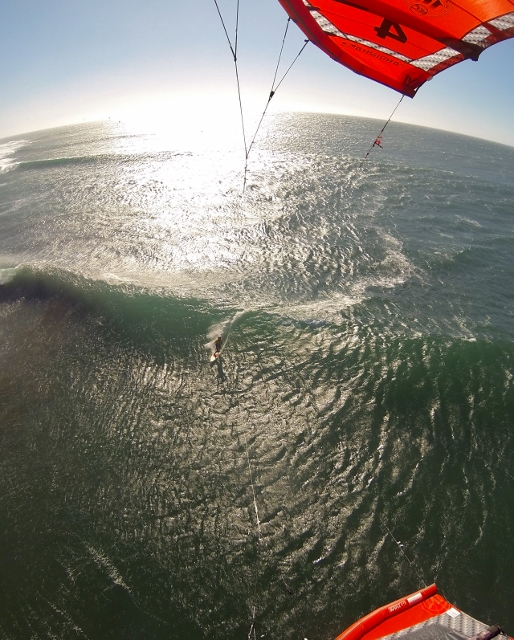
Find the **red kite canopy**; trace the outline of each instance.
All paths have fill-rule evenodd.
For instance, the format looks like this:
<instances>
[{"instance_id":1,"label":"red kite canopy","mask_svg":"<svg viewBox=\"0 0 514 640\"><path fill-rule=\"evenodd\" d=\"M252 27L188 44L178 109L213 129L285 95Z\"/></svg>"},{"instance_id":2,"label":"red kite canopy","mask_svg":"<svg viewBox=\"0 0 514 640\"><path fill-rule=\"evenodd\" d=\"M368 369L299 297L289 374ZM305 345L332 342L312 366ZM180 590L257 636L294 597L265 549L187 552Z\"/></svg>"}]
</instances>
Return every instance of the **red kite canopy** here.
<instances>
[{"instance_id":1,"label":"red kite canopy","mask_svg":"<svg viewBox=\"0 0 514 640\"><path fill-rule=\"evenodd\" d=\"M491 45L514 36L514 0L279 0L283 7L311 41L338 62L356 72L412 97L421 86L439 72L467 58L477 60L481 52Z\"/></svg>"}]
</instances>

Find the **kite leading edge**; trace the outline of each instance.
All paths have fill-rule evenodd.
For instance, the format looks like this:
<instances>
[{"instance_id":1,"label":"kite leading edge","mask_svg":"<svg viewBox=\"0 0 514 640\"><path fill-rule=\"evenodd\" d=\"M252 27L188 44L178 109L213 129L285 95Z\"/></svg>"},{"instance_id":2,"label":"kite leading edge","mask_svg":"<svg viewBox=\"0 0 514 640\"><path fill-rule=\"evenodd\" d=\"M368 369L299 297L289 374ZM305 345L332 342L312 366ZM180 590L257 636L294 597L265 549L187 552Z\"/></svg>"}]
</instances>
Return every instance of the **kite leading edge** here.
<instances>
[{"instance_id":1,"label":"kite leading edge","mask_svg":"<svg viewBox=\"0 0 514 640\"><path fill-rule=\"evenodd\" d=\"M477 60L482 51L493 44L514 37L514 0L279 0L284 9L303 31L309 40L334 59L355 72L387 86L412 98L421 86L438 73L466 59Z\"/></svg>"}]
</instances>

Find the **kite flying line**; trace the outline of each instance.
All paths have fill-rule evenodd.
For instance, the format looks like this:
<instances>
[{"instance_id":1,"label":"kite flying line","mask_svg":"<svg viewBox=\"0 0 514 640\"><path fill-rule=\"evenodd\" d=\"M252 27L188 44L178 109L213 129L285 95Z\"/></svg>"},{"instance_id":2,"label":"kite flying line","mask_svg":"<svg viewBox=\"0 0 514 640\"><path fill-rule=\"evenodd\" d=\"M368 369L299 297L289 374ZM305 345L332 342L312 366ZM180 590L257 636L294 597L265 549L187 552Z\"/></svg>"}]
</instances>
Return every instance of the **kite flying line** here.
<instances>
[{"instance_id":1,"label":"kite flying line","mask_svg":"<svg viewBox=\"0 0 514 640\"><path fill-rule=\"evenodd\" d=\"M361 169L364 163L368 157L375 146L382 148L382 136L387 126L391 120L403 99L406 95L402 95L399 101L386 122L383 126L378 135L362 160L358 168Z\"/></svg>"},{"instance_id":2,"label":"kite flying line","mask_svg":"<svg viewBox=\"0 0 514 640\"><path fill-rule=\"evenodd\" d=\"M248 443L246 434L243 434L245 443L246 454L250 483L252 491L258 537L258 545L261 545L261 529L256 496L252 470L249 454ZM257 609L254 604L252 607L252 620L248 636L248 640L257 640L256 631L256 621ZM254 582L254 599L257 600L257 574L256 572Z\"/></svg>"},{"instance_id":3,"label":"kite flying line","mask_svg":"<svg viewBox=\"0 0 514 640\"><path fill-rule=\"evenodd\" d=\"M233 45L229 35L220 9L217 0L214 0L215 5L228 43L233 57L235 72L239 105L243 140L246 157L248 154L248 148L246 139L244 119L244 114L242 104L241 90L237 60L238 35L239 29L240 0L237 0L236 15L235 36Z\"/></svg>"},{"instance_id":4,"label":"kite flying line","mask_svg":"<svg viewBox=\"0 0 514 640\"><path fill-rule=\"evenodd\" d=\"M241 86L238 67L237 54L240 8L240 0L237 1L236 14L236 20L234 40L233 45L220 9L217 0L214 0L215 5L231 51L234 63L236 79L242 131L245 154L245 162L243 192L244 193L246 187L248 168L248 162L250 153L254 144L270 103L276 92L310 41L306 40L298 53L279 81L277 83L277 77L280 65L291 18L288 18L271 87L268 99L250 144L247 141L243 107L242 103Z\"/></svg>"},{"instance_id":5,"label":"kite flying line","mask_svg":"<svg viewBox=\"0 0 514 640\"><path fill-rule=\"evenodd\" d=\"M401 542L397 540L393 534L387 526L382 520L381 523L383 527L392 539L396 544L399 550L404 557L407 561L411 569L417 574L417 578L420 584L422 584L426 587L427 586L426 582L423 578L416 566L410 559L406 554L404 546Z\"/></svg>"}]
</instances>

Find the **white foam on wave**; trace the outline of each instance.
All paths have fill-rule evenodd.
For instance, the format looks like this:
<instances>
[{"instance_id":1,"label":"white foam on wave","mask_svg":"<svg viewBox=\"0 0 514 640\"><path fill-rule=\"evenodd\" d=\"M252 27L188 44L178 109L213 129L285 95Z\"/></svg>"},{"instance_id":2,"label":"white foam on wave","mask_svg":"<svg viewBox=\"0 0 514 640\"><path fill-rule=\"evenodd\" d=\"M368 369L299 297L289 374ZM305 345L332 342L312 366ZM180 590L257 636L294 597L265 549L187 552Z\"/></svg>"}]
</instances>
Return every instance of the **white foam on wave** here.
<instances>
[{"instance_id":1,"label":"white foam on wave","mask_svg":"<svg viewBox=\"0 0 514 640\"><path fill-rule=\"evenodd\" d=\"M100 569L104 570L112 581L112 583L121 587L126 590L131 595L132 591L116 568L105 554L86 543L86 547L95 563Z\"/></svg>"},{"instance_id":2,"label":"white foam on wave","mask_svg":"<svg viewBox=\"0 0 514 640\"><path fill-rule=\"evenodd\" d=\"M400 284L403 284L406 280L414 275L420 275L419 271L408 258L403 249L403 243L399 240L383 230L380 235L384 244L385 252L385 256L380 265L380 272L374 284L386 288L392 288Z\"/></svg>"},{"instance_id":3,"label":"white foam on wave","mask_svg":"<svg viewBox=\"0 0 514 640\"><path fill-rule=\"evenodd\" d=\"M287 304L282 308L281 313L286 317L301 321L314 326L321 325L325 323L340 323L342 312L350 309L364 302L366 297L364 291L349 292L342 294L334 293L327 297L301 303Z\"/></svg>"},{"instance_id":4,"label":"white foam on wave","mask_svg":"<svg viewBox=\"0 0 514 640\"><path fill-rule=\"evenodd\" d=\"M13 160L12 155L20 148L30 143L24 140L19 140L17 141L11 141L6 143L0 144L0 174L11 170L15 168L18 164Z\"/></svg>"},{"instance_id":5,"label":"white foam on wave","mask_svg":"<svg viewBox=\"0 0 514 640\"><path fill-rule=\"evenodd\" d=\"M235 324L248 310L241 310L236 312L233 316L221 322L211 326L207 334L208 342L204 345L207 350L212 350L215 339L219 336L223 336L223 348L226 346L230 332Z\"/></svg>"},{"instance_id":6,"label":"white foam on wave","mask_svg":"<svg viewBox=\"0 0 514 640\"><path fill-rule=\"evenodd\" d=\"M0 285L4 285L10 282L15 276L17 272L17 268L15 267L13 268L0 268Z\"/></svg>"},{"instance_id":7,"label":"white foam on wave","mask_svg":"<svg viewBox=\"0 0 514 640\"><path fill-rule=\"evenodd\" d=\"M325 322L338 323L349 314L351 315L351 310L375 295L376 289L393 289L404 284L409 278L422 276L417 268L409 259L404 252L402 242L382 230L380 234L384 252L381 260L376 262L376 268L374 272L344 283L344 290L327 292L325 296L310 300L286 304L282 311L287 316L314 325Z\"/></svg>"}]
</instances>

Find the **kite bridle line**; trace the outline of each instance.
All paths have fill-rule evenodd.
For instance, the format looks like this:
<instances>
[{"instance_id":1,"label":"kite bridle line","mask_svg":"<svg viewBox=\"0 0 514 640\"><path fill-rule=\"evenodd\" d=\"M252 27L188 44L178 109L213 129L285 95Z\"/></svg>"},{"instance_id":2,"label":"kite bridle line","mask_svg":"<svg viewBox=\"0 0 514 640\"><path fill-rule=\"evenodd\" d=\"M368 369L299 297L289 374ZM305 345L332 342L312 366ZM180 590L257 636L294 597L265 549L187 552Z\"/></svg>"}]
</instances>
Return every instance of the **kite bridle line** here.
<instances>
[{"instance_id":1,"label":"kite bridle line","mask_svg":"<svg viewBox=\"0 0 514 640\"><path fill-rule=\"evenodd\" d=\"M302 47L278 83L276 81L291 18L288 18L277 63L271 88L268 99L250 144L249 146L247 142L244 115L237 57L237 53L239 30L240 0L237 0L236 17L234 44L233 44L228 32L226 25L217 0L213 0L233 57L237 89L244 148L245 152L245 161L243 191L243 196L245 191L247 179L249 155L254 144L272 98L309 42L309 40L305 40Z\"/></svg>"},{"instance_id":2,"label":"kite bridle line","mask_svg":"<svg viewBox=\"0 0 514 640\"><path fill-rule=\"evenodd\" d=\"M309 40L305 40L302 47L278 83L276 81L283 51L291 18L288 18L284 35L271 88L267 102L264 109L252 140L248 148L246 160L248 161L248 157L256 139L270 103L276 92L301 54L304 50L309 42ZM247 169L245 166L245 180L246 178L246 173Z\"/></svg>"},{"instance_id":3,"label":"kite bridle line","mask_svg":"<svg viewBox=\"0 0 514 640\"><path fill-rule=\"evenodd\" d=\"M382 135L385 130L387 126L390 122L405 96L403 93L401 97L391 114L386 122L383 126L379 133L375 138L373 143L362 160L359 166L359 170L361 169L364 163L368 157L375 146L381 146L380 142L381 142Z\"/></svg>"},{"instance_id":4,"label":"kite bridle line","mask_svg":"<svg viewBox=\"0 0 514 640\"><path fill-rule=\"evenodd\" d=\"M248 148L246 138L244 119L244 113L242 103L242 99L237 58L238 37L239 27L240 0L237 0L236 15L235 36L233 45L227 30L225 22L217 1L218 0L213 0L219 17L228 43L232 54L234 65L236 79L239 107L243 140L246 159L248 155Z\"/></svg>"},{"instance_id":5,"label":"kite bridle line","mask_svg":"<svg viewBox=\"0 0 514 640\"><path fill-rule=\"evenodd\" d=\"M395 537L385 523L386 522L381 521L380 523L392 539L396 544L400 552L407 561L409 565L410 569L412 569L417 576L418 584L422 584L426 589L427 585L425 580L416 566L409 558L405 551L404 545L399 541Z\"/></svg>"}]
</instances>

